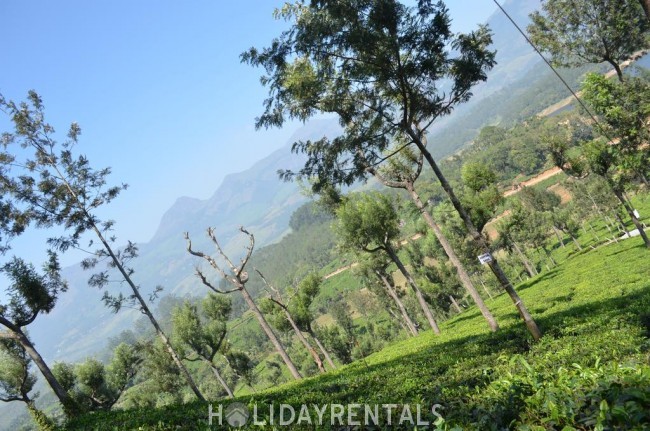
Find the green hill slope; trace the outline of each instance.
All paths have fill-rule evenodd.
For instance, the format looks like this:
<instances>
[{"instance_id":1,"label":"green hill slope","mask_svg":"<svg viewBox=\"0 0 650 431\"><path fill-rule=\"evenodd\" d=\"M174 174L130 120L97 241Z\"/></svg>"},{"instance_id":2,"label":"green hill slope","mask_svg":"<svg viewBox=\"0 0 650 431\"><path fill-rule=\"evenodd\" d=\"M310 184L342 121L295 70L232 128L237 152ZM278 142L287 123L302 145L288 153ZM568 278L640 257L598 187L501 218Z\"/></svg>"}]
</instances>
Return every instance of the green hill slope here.
<instances>
[{"instance_id":1,"label":"green hill slope","mask_svg":"<svg viewBox=\"0 0 650 431\"><path fill-rule=\"evenodd\" d=\"M650 271L647 251L634 238L577 255L556 268L518 286L522 299L528 304L545 334L541 342L533 344L505 294L489 303L502 328L496 335L489 332L476 309L470 309L443 324L441 336L435 336L429 331L417 337L393 345L375 354L328 374L285 385L236 400L258 409L258 419L269 414L269 405L274 404L276 426L280 404L292 404L299 413L300 405L359 404L396 404L391 429L395 429L405 405L410 406L414 419L417 405L421 408L424 422L437 419L430 412L432 404L440 404L436 412L445 419L438 419L441 430L459 426L464 429L590 429L601 423L607 429L645 429L650 423ZM143 430L192 429L220 429L216 426L208 427L208 406L199 402L156 410L137 410L93 414L68 424L68 430L138 429ZM379 424L388 429L386 411L380 408ZM329 429L331 411L328 406L322 419ZM402 424L404 429L414 429L413 425L406 419ZM312 421L319 420L315 410L310 408ZM290 429L299 428L296 417ZM304 429L321 429L307 424ZM363 408L357 418L363 420ZM220 403L213 402L215 411Z\"/></svg>"}]
</instances>

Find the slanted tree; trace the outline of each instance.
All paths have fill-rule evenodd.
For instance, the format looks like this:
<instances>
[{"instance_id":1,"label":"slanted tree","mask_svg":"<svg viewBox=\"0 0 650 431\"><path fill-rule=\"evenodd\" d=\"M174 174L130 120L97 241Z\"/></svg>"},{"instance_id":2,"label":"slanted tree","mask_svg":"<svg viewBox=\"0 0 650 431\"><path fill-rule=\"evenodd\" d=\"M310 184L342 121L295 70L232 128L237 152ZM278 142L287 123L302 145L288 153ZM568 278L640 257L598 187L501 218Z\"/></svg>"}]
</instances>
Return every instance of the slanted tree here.
<instances>
[{"instance_id":1,"label":"slanted tree","mask_svg":"<svg viewBox=\"0 0 650 431\"><path fill-rule=\"evenodd\" d=\"M256 267L255 270L262 279L269 294L267 300L263 302L261 307L262 311L274 317L275 326L280 330L286 332L291 329L295 335L311 356L319 371L324 374L325 370L322 360L316 351L305 337L297 323L289 308L288 301L284 299L280 291L270 283Z\"/></svg>"},{"instance_id":2,"label":"slanted tree","mask_svg":"<svg viewBox=\"0 0 650 431\"><path fill-rule=\"evenodd\" d=\"M315 272L311 272L304 277L297 285L295 294L289 304L289 308L296 321L297 325L313 339L329 366L333 369L337 368L329 353L325 348L313 326L316 318L311 306L314 300L319 293L323 278Z\"/></svg>"},{"instance_id":3,"label":"slanted tree","mask_svg":"<svg viewBox=\"0 0 650 431\"><path fill-rule=\"evenodd\" d=\"M218 263L216 259L200 251L193 250L191 240L187 231L184 235L187 242L187 251L192 255L204 259L219 275L233 286L233 289L223 291L216 285L210 282L207 276L197 266L196 274L203 284L215 293L222 294L227 294L240 291L248 307L257 319L262 329L282 359L292 375L294 379L301 379L302 377L280 341L268 323L245 286L249 279L249 275L245 268L253 252L255 242L254 235L249 232L240 226L240 231L248 236L249 244L246 248L246 253L237 266L232 262L224 252L215 234L214 228L211 227L207 229L207 234L214 245L220 257L229 269L229 273L224 269L222 264Z\"/></svg>"},{"instance_id":4,"label":"slanted tree","mask_svg":"<svg viewBox=\"0 0 650 431\"><path fill-rule=\"evenodd\" d=\"M444 234L441 228L431 215L416 189L415 184L421 174L423 166L423 154L414 152L407 147L396 153L379 169L369 164L366 170L383 184L389 187L406 190L421 215L442 247L446 256L456 271L459 279L464 288L474 301L492 331L498 330L498 324L474 286L468 273L450 242ZM476 202L496 188L496 176L492 180L493 188L481 183L479 189L474 194ZM471 207L478 211L486 206L472 205ZM500 200L502 195L496 190L497 195Z\"/></svg>"},{"instance_id":5,"label":"slanted tree","mask_svg":"<svg viewBox=\"0 0 650 431\"><path fill-rule=\"evenodd\" d=\"M78 407L61 385L48 365L37 350L24 328L35 320L39 314L43 313L47 314L53 309L60 293L67 291L67 285L60 275L60 267L56 254L50 251L48 261L44 266L43 274L39 274L33 266L15 257L0 269L6 278L11 283L6 290L7 304L0 304L0 323L6 330L0 332L0 339L11 339L20 344L41 373L61 404L66 415L73 416L78 413Z\"/></svg>"},{"instance_id":6,"label":"slanted tree","mask_svg":"<svg viewBox=\"0 0 650 431\"><path fill-rule=\"evenodd\" d=\"M356 193L349 197L337 211L338 220L335 226L335 231L340 240L341 247L345 250L372 253L381 252L386 253L406 279L408 284L415 294L421 309L429 324L436 334L440 333L438 325L430 309L420 288L399 257L393 243L399 239L399 218L390 197L376 192L372 193Z\"/></svg>"},{"instance_id":7,"label":"slanted tree","mask_svg":"<svg viewBox=\"0 0 650 431\"><path fill-rule=\"evenodd\" d=\"M523 246L524 242L523 236L521 230L525 224L524 219L525 215L523 211L511 211L510 215L497 223L497 229L499 240L499 245L509 252L514 252L524 267L530 278L539 274L534 264L526 254L526 250Z\"/></svg>"},{"instance_id":8,"label":"slanted tree","mask_svg":"<svg viewBox=\"0 0 650 431\"><path fill-rule=\"evenodd\" d=\"M94 234L102 245L81 263L84 268L93 268L101 262L108 262L106 269L92 275L88 283L99 288L106 287L110 281L110 276L116 269L122 281L128 285L131 292L127 295L104 292L104 302L117 313L126 302L135 307L147 317L176 365L198 399L205 400L149 308L147 301L133 279L134 270L130 265L130 261L137 256L137 246L130 241L122 250L115 246L116 239L111 233L114 222L110 220L102 221L96 214L102 206L111 202L127 185L107 187L108 177L111 171L107 168L95 170L85 156L74 157L73 149L78 143L80 128L75 122L70 126L66 141L60 144L56 141L54 128L45 121L44 107L40 95L30 90L27 101L17 105L0 97L0 108L11 116L15 128L14 133L3 133L4 148L13 150L4 152L1 160L4 172L15 176L5 183L6 190L29 211L30 216L40 226L59 226L64 228L64 234L48 241L59 251L64 252L71 248L78 248L85 233ZM149 298L154 299L161 288L157 287ZM18 146L28 151L19 151ZM25 156L23 161L18 156Z\"/></svg>"},{"instance_id":9,"label":"slanted tree","mask_svg":"<svg viewBox=\"0 0 650 431\"><path fill-rule=\"evenodd\" d=\"M278 17L292 21L292 27L275 39L270 47L260 50L253 48L242 54L242 61L265 68L266 74L262 79L263 84L269 86L270 97L265 101L265 112L256 120L257 127L281 126L287 118L306 120L319 113L336 114L345 130L339 138L294 143L293 151L307 154L307 162L298 173L282 172L282 178L289 179L296 175L314 179L312 185L316 192L326 184L350 184L364 176L367 165L378 165L389 156L383 152L400 137L421 152L466 226L468 232L484 254L490 252L489 245L474 225L470 216L436 162L426 144L426 134L436 119L450 113L455 106L470 99L473 84L486 80L488 70L493 67L495 53L487 49L492 37L485 26L468 34L454 34L451 30L448 12L443 3L424 0L413 6L407 6L395 0L368 1L354 0L343 3L331 0L317 2L288 4L276 13ZM541 337L540 330L495 258L488 264L508 294L535 340Z\"/></svg>"},{"instance_id":10,"label":"slanted tree","mask_svg":"<svg viewBox=\"0 0 650 431\"><path fill-rule=\"evenodd\" d=\"M613 142L608 142L603 139L598 139L583 143L580 154L576 155L569 152L566 142L558 139L549 143L549 149L554 163L570 176L580 179L585 178L592 173L604 179L611 191L630 218L637 229L646 247L650 249L650 241L645 232L643 225L636 215L634 209L625 195L625 189L633 184L634 172L627 168L627 159L635 152L630 152ZM615 210L615 217L621 218Z\"/></svg>"},{"instance_id":11,"label":"slanted tree","mask_svg":"<svg viewBox=\"0 0 650 431\"><path fill-rule=\"evenodd\" d=\"M233 398L234 394L230 387L214 362L216 355L224 351L224 343L227 333L227 322L232 311L232 305L230 299L210 292L201 302L200 307L186 300L182 305L174 309L172 313L173 333L175 338L186 347L191 350L191 354L185 357L189 360L199 360L208 366L219 383L225 391L229 398Z\"/></svg>"},{"instance_id":12,"label":"slanted tree","mask_svg":"<svg viewBox=\"0 0 650 431\"><path fill-rule=\"evenodd\" d=\"M544 52L550 53L554 65L569 67L592 63L607 62L614 68L620 81L624 80L621 63L637 50L648 47L647 32L650 27L638 0L545 0L542 5L543 13L538 11L531 14L532 23L527 28L532 42Z\"/></svg>"},{"instance_id":13,"label":"slanted tree","mask_svg":"<svg viewBox=\"0 0 650 431\"><path fill-rule=\"evenodd\" d=\"M410 335L414 336L418 334L417 326L411 318L403 302L398 293L394 283L387 269L390 261L377 254L370 254L361 260L358 271L365 278L367 286L368 284L373 291L372 286L379 285L379 289L383 291L394 304L399 311L402 321L406 330Z\"/></svg>"},{"instance_id":14,"label":"slanted tree","mask_svg":"<svg viewBox=\"0 0 650 431\"><path fill-rule=\"evenodd\" d=\"M0 338L0 401L6 402L19 401L25 403L30 415L41 431L54 431L56 428L54 422L35 406L34 400L38 394L34 395L30 395L36 382L36 377L34 373L29 370L32 363L32 359L22 344L12 338Z\"/></svg>"}]
</instances>

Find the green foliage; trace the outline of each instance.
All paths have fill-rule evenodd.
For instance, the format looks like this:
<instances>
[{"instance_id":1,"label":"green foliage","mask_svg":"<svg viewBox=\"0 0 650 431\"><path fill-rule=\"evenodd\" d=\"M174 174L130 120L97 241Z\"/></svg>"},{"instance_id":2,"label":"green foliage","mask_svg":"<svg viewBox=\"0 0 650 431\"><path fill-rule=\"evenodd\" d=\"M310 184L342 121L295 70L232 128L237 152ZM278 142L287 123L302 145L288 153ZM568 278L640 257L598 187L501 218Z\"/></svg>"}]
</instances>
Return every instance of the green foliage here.
<instances>
[{"instance_id":1,"label":"green foliage","mask_svg":"<svg viewBox=\"0 0 650 431\"><path fill-rule=\"evenodd\" d=\"M495 216L495 212L497 208L503 201L503 196L497 185L497 176L495 172L486 165L479 162L470 162L463 165L461 173L462 180L465 188L461 199L464 207L468 209L472 221L477 229L481 231L487 222Z\"/></svg>"},{"instance_id":2,"label":"green foliage","mask_svg":"<svg viewBox=\"0 0 650 431\"><path fill-rule=\"evenodd\" d=\"M639 2L635 0L603 0L596 2L585 0L545 0L542 5L543 13L536 12L531 15L532 23L528 28L531 39L540 49L551 54L553 62L557 65L570 66L592 63L608 62L618 69L620 63L637 50L646 47L648 43L647 37L648 23Z\"/></svg>"},{"instance_id":3,"label":"green foliage","mask_svg":"<svg viewBox=\"0 0 650 431\"><path fill-rule=\"evenodd\" d=\"M190 348L192 353L211 362L221 349L226 336L227 329L226 324L232 311L231 298L211 292L201 302L201 307L187 300L172 311L173 332L174 336L182 345Z\"/></svg>"},{"instance_id":4,"label":"green foliage","mask_svg":"<svg viewBox=\"0 0 650 431\"><path fill-rule=\"evenodd\" d=\"M58 361L52 368L52 372L65 391L70 394L80 408L86 411L109 410L116 404L124 392L134 384L136 375L142 360L142 355L137 346L124 343L121 343L115 347L111 362L107 365L94 358L88 358L84 362L73 364Z\"/></svg>"},{"instance_id":5,"label":"green foliage","mask_svg":"<svg viewBox=\"0 0 650 431\"><path fill-rule=\"evenodd\" d=\"M596 153L595 149L587 154L595 173L602 175L608 163L618 165L619 175L640 176L647 182L646 176L650 159L650 152L645 145L650 138L650 132L646 124L650 111L650 82L649 78L632 77L623 83L616 83L600 75L588 74L583 86L583 96L586 101L603 120L603 132L611 139L615 138L619 141L611 148L603 148L601 143L597 149L597 154L610 159L596 162L592 161L594 156L590 157L591 153Z\"/></svg>"},{"instance_id":6,"label":"green foliage","mask_svg":"<svg viewBox=\"0 0 650 431\"><path fill-rule=\"evenodd\" d=\"M269 87L269 97L265 102L265 112L258 118L257 126L280 126L289 118L305 120L319 113L337 114L345 132L332 141L327 139L294 143L294 151L306 153L308 160L299 172L283 172L283 178L295 176L311 179L314 193L332 185L351 184L367 175L366 167L377 165L384 151L400 140L413 141L422 152L424 145L422 140L434 119L449 114L454 106L470 99L472 86L486 79L487 72L494 64L494 53L487 48L492 39L489 30L483 26L468 34L453 34L448 12L443 3L421 2L414 6L408 6L394 0L371 2L355 0L343 5L325 2L287 4L277 15L291 22L291 29L282 33L270 47L260 50L253 48L242 54L242 61L266 69L261 83ZM440 90L442 81L448 84L444 96Z\"/></svg>"},{"instance_id":7,"label":"green foliage","mask_svg":"<svg viewBox=\"0 0 650 431\"><path fill-rule=\"evenodd\" d=\"M21 401L30 402L29 393L33 388L36 381L36 376L29 370L31 363L31 359L22 346L16 341L10 338L0 338L0 401L8 402L11 401Z\"/></svg>"},{"instance_id":8,"label":"green foliage","mask_svg":"<svg viewBox=\"0 0 650 431\"><path fill-rule=\"evenodd\" d=\"M340 241L341 247L348 250L365 251L369 252L384 248L389 242L398 238L399 232L399 218L391 198L387 195L376 192L369 193L354 193L337 211L338 222L335 226L335 230Z\"/></svg>"},{"instance_id":9,"label":"green foliage","mask_svg":"<svg viewBox=\"0 0 650 431\"><path fill-rule=\"evenodd\" d=\"M517 288L522 298L535 308L531 310L546 333L541 341L533 345L504 294L494 299L490 305L502 328L497 334L488 332L478 311L472 308L442 324L442 334L436 337L430 332L392 345L359 361L328 374L237 399L252 406L256 402L261 410L270 403L307 404L329 404L333 398L342 403L441 403L445 429L541 429L569 427L591 429L601 424L604 429L641 429L648 424L650 373L648 358L650 346L641 316L650 306L650 291L646 252L643 248L628 241L596 249L570 259L550 272L531 279ZM144 430L205 429L207 421L207 406L201 402L152 410L134 410L82 417L67 425L70 430L140 429Z\"/></svg>"}]
</instances>

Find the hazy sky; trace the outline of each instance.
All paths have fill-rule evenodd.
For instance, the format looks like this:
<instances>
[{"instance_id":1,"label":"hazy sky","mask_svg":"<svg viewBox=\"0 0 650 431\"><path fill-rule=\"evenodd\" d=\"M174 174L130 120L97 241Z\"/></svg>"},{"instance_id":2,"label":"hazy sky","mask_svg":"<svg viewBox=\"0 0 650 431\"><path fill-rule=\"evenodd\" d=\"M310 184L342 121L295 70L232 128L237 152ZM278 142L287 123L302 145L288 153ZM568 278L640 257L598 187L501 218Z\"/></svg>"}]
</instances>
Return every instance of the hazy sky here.
<instances>
[{"instance_id":1,"label":"hazy sky","mask_svg":"<svg viewBox=\"0 0 650 431\"><path fill-rule=\"evenodd\" d=\"M264 47L287 25L272 18L272 10L283 2L266 0L212 1L122 0L99 1L1 0L0 5L4 40L0 46L0 92L8 99L23 100L29 88L36 90L43 98L49 122L64 136L71 121L79 122L82 129L79 150L88 156L94 168L112 166L114 183L127 182L131 187L106 210L106 215L115 220L120 243L130 240L143 243L152 237L163 214L180 195L207 199L216 190L225 175L243 170L286 143L297 126L291 125L282 130L254 131L254 118L261 113L265 90L259 83L260 70L239 63L239 54L251 46ZM452 0L447 2L456 31L466 31L485 21L496 8L492 0ZM5 120L0 118L0 132L8 129Z\"/></svg>"}]
</instances>

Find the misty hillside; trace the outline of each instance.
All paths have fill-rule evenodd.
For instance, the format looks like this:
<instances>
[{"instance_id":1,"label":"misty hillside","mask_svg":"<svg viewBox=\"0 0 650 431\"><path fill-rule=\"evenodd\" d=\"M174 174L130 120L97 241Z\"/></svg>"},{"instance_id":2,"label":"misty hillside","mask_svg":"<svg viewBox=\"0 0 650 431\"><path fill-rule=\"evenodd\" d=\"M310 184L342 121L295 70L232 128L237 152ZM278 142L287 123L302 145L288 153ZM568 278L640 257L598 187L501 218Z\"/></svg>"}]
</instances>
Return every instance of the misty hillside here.
<instances>
[{"instance_id":1,"label":"misty hillside","mask_svg":"<svg viewBox=\"0 0 650 431\"><path fill-rule=\"evenodd\" d=\"M173 206L163 215L154 237L147 243L139 245L140 255L133 265L136 270L135 278L146 295L158 284L164 287L164 294L188 294L197 284L192 270L195 263L186 252L182 232L189 232L197 249L213 250L204 233L208 226L213 226L226 252L236 256L243 248L242 238L238 235L238 227L243 225L255 235L258 249L279 239L288 232L288 223L291 213L306 200L295 183L283 183L277 177L277 169L298 169L301 165L303 157L290 153L291 142L335 135L339 127L335 120L322 119L313 121L296 131L286 146L265 157L243 172L228 175L209 200L201 200L185 196L179 197ZM141 313L126 309L114 316L101 302L102 293L89 288L86 283L91 273L82 271L78 265L64 270L71 287L51 314L38 319L31 330L33 336L47 360L61 359L72 360L84 357L103 348L108 338L131 326ZM529 85L545 77L546 71L538 67L539 59L532 55L533 51L501 13L495 13L488 22L494 33L494 45L499 63L491 72L487 82L477 86L473 98L447 118L442 118L433 130L434 137L446 131L457 135L458 129L464 132L467 139L436 142L435 152L439 158L451 154L473 137L474 130L465 126L467 116L479 118L485 110L481 103L489 101L505 110L512 101L504 89L509 86ZM534 0L514 0L505 3L505 7L519 23L527 22L527 14L538 5ZM493 115L500 110L489 109Z\"/></svg>"},{"instance_id":2,"label":"misty hillside","mask_svg":"<svg viewBox=\"0 0 650 431\"><path fill-rule=\"evenodd\" d=\"M210 199L204 200L182 197L163 215L158 229L151 241L145 244L139 244L140 255L132 264L136 270L135 279L146 295L158 284L164 287L164 294L183 294L196 285L193 273L194 260L186 253L183 232L188 231L197 247L213 250L205 235L206 227L216 227L216 232L226 252L236 256L242 248L237 235L239 226L243 225L255 234L258 247L277 241L287 232L289 218L294 210L306 200L296 183L286 183L279 180L276 173L279 168L299 168L301 159L290 152L289 144L256 163L248 170L227 176ZM31 334L45 357L50 360L62 359L71 360L82 358L102 349L108 338L131 326L141 313L126 308L115 315L105 307L101 300L103 293L86 285L92 271L82 271L80 264L64 269L64 276L69 282L70 288L50 314L40 317L31 328ZM312 139L331 135L337 130L337 122L319 119L300 129L289 140Z\"/></svg>"}]
</instances>

